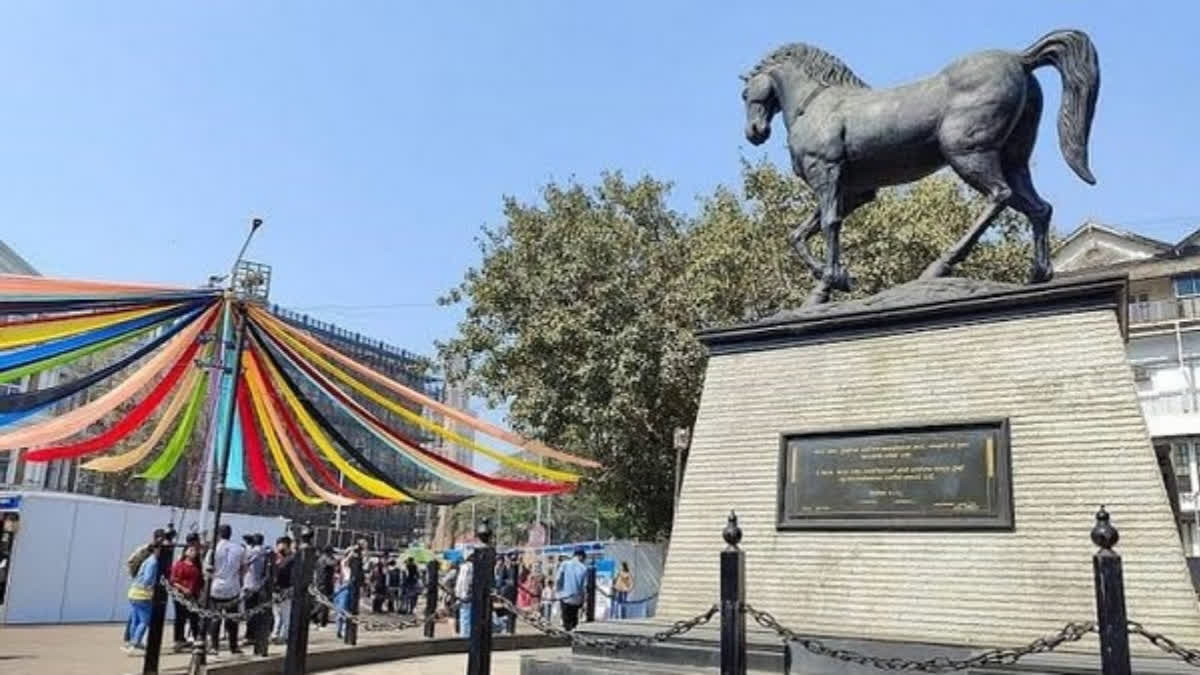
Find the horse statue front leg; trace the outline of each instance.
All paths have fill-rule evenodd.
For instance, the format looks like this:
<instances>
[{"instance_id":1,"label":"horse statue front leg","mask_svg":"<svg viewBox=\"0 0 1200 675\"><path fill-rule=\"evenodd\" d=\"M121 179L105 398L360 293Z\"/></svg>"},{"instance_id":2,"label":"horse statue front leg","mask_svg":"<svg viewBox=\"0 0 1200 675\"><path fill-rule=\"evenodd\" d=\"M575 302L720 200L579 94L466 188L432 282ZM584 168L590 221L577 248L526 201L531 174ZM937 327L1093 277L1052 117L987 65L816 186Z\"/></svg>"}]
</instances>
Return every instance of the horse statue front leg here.
<instances>
[{"instance_id":1,"label":"horse statue front leg","mask_svg":"<svg viewBox=\"0 0 1200 675\"><path fill-rule=\"evenodd\" d=\"M816 233L820 223L820 210L818 209L812 212L806 222L792 230L789 236L789 241L797 253L813 273L814 277L819 281L823 275L824 265L814 257L808 247L808 242Z\"/></svg>"},{"instance_id":2,"label":"horse statue front leg","mask_svg":"<svg viewBox=\"0 0 1200 675\"><path fill-rule=\"evenodd\" d=\"M842 195L838 185L839 165L829 165L827 169L827 180L821 182L821 189L817 189L818 199L818 212L825 243L826 258L821 275L806 301L806 305L822 304L828 301L832 290L850 291L850 280L848 272L841 260L840 241L840 230L844 215L842 211Z\"/></svg>"}]
</instances>

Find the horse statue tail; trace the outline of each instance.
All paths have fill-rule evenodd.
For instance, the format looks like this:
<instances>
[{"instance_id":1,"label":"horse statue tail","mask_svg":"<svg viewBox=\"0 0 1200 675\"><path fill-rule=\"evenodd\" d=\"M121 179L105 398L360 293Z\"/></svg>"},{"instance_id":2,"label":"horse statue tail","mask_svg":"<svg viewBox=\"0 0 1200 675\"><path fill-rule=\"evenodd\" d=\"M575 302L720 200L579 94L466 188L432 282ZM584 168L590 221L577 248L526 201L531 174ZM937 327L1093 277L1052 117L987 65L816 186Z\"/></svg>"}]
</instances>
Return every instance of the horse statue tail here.
<instances>
[{"instance_id":1,"label":"horse statue tail","mask_svg":"<svg viewBox=\"0 0 1200 675\"><path fill-rule=\"evenodd\" d=\"M1059 71L1064 87L1058 122L1058 132L1061 150L1067 163L1081 179L1090 184L1097 182L1088 165L1088 144L1100 83L1100 75L1097 51L1089 37L1080 30L1058 30L1045 35L1020 54L1023 65L1028 70L1051 64Z\"/></svg>"}]
</instances>

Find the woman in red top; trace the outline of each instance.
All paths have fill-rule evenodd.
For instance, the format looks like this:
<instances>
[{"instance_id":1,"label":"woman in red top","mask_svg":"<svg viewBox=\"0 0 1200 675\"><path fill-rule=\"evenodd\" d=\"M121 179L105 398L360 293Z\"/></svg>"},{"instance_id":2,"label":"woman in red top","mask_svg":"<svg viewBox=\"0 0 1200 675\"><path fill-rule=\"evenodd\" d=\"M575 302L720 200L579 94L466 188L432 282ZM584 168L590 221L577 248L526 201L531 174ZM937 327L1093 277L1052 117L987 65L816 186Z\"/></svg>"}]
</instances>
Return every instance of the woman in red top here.
<instances>
[{"instance_id":1,"label":"woman in red top","mask_svg":"<svg viewBox=\"0 0 1200 675\"><path fill-rule=\"evenodd\" d=\"M193 543L186 547L183 557L172 565L170 573L170 582L179 595L186 597L192 603L198 602L203 584L203 578L198 549ZM185 638L185 626L190 626L193 640L200 638L199 615L187 608L180 600L176 599L174 603L175 609L174 638L176 651L187 650L191 645Z\"/></svg>"}]
</instances>

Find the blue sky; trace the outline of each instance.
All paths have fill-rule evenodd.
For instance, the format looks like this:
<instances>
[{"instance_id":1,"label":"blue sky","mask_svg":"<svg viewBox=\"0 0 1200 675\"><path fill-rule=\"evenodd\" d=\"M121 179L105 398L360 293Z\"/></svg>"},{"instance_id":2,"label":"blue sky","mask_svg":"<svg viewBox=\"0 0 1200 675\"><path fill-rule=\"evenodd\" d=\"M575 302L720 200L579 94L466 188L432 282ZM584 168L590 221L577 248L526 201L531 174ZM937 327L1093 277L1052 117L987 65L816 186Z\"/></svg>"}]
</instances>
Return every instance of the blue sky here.
<instances>
[{"instance_id":1,"label":"blue sky","mask_svg":"<svg viewBox=\"0 0 1200 675\"><path fill-rule=\"evenodd\" d=\"M473 238L481 224L498 222L502 194L528 199L549 179L593 179L606 168L675 181L675 207L691 210L696 196L737 180L739 157L762 155L743 140L739 74L783 41L809 41L840 56L874 87L896 84L933 72L964 52L987 47L1021 49L1053 27L1088 29L1101 54L1103 83L1091 148L1097 188L1079 182L1060 159L1054 127L1060 88L1053 71L1038 71L1047 92L1047 112L1033 172L1041 193L1056 205L1056 224L1069 231L1087 216L1171 240L1200 224L1193 158L1200 147L1196 7L1190 3L1155 3L1151 12L1118 2L707 2L663 1L452 3L366 2L48 2L29 0L0 7L0 237L49 275L194 283L227 269L251 214L268 219L249 255L274 267L273 299L414 350L428 353L434 339L451 335L460 310L435 307L432 301L479 258ZM778 134L767 152L776 161L785 161Z\"/></svg>"}]
</instances>

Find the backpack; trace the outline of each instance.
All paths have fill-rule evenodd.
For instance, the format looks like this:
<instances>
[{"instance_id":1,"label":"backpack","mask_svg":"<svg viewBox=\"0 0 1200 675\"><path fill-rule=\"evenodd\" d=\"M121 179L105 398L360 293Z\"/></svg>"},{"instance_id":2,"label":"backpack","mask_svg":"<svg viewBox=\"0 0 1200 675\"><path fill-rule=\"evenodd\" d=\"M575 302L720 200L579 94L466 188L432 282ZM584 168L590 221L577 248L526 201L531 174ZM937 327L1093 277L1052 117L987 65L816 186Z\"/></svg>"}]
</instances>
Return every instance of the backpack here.
<instances>
[{"instance_id":1,"label":"backpack","mask_svg":"<svg viewBox=\"0 0 1200 675\"><path fill-rule=\"evenodd\" d=\"M136 549L127 560L127 568L130 578L136 578L142 564L151 554L151 547L148 545L143 545Z\"/></svg>"}]
</instances>

